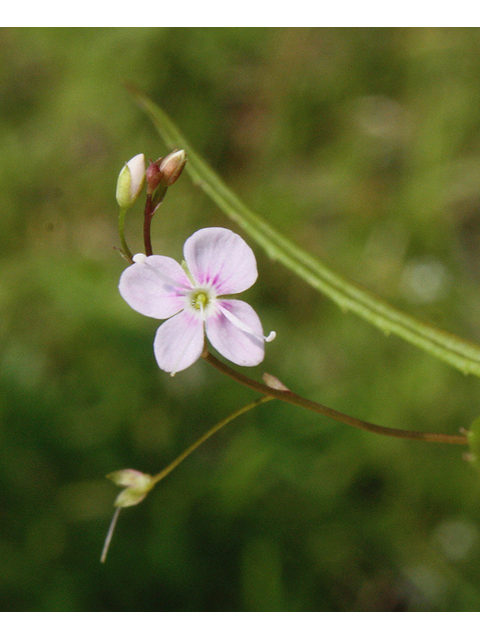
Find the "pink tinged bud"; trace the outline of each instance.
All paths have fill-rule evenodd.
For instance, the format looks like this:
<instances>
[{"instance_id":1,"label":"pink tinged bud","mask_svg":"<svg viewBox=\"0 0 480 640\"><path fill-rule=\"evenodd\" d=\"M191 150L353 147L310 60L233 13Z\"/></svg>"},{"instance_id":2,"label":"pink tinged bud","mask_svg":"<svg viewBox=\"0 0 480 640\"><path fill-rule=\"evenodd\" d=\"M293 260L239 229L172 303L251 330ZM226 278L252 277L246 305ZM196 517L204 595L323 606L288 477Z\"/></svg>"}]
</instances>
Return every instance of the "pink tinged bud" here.
<instances>
[{"instance_id":1,"label":"pink tinged bud","mask_svg":"<svg viewBox=\"0 0 480 640\"><path fill-rule=\"evenodd\" d=\"M113 506L122 508L135 505L142 501L155 484L150 475L131 469L126 469L110 473L107 477L117 485L127 487L117 497Z\"/></svg>"},{"instance_id":2,"label":"pink tinged bud","mask_svg":"<svg viewBox=\"0 0 480 640\"><path fill-rule=\"evenodd\" d=\"M160 172L159 165L162 159L155 162L150 161L150 163L146 171L147 195L151 195L155 190L159 184L162 179L162 173Z\"/></svg>"},{"instance_id":3,"label":"pink tinged bud","mask_svg":"<svg viewBox=\"0 0 480 640\"><path fill-rule=\"evenodd\" d=\"M119 205L122 209L127 209L132 206L140 194L143 188L145 180L145 159L144 154L138 154L126 163L119 175L117 183L116 198Z\"/></svg>"},{"instance_id":4,"label":"pink tinged bud","mask_svg":"<svg viewBox=\"0 0 480 640\"><path fill-rule=\"evenodd\" d=\"M159 169L163 176L163 182L168 187L172 186L177 180L181 174L187 161L186 151L182 150L177 150L167 155L161 162L159 166Z\"/></svg>"}]
</instances>

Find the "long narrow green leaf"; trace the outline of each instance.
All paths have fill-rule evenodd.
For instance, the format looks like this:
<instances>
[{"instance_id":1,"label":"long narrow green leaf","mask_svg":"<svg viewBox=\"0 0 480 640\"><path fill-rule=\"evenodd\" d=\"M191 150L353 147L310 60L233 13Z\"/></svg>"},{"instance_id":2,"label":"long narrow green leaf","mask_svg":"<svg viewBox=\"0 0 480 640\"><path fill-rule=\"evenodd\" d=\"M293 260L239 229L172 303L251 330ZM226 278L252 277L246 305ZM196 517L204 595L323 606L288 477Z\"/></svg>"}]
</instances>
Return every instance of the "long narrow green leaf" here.
<instances>
[{"instance_id":1,"label":"long narrow green leaf","mask_svg":"<svg viewBox=\"0 0 480 640\"><path fill-rule=\"evenodd\" d=\"M392 333L448 363L466 374L470 373L480 376L480 347L428 324L424 323L386 303L379 297L338 275L314 257L295 245L249 209L225 184L217 174L201 159L163 110L137 89L130 89L140 107L148 114L167 146L186 149L188 157L187 169L193 180L219 207L263 248L271 258L280 262L316 289L334 301L345 311L350 310L388 334Z\"/></svg>"}]
</instances>

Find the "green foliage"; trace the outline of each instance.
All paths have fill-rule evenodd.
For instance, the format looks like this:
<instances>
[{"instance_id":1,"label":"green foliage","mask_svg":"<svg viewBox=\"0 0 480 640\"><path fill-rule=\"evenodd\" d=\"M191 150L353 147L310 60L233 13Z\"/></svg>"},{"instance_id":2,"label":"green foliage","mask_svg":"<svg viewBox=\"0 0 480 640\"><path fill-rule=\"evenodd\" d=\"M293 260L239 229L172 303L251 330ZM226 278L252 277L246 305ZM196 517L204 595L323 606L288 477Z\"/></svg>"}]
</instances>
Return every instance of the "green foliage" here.
<instances>
[{"instance_id":1,"label":"green foliage","mask_svg":"<svg viewBox=\"0 0 480 640\"><path fill-rule=\"evenodd\" d=\"M476 107L480 88L479 30L473 29L6 29L0 30L0 129L4 159L0 176L0 210L2 214L0 439L1 529L0 597L5 610L477 610L480 605L480 492L476 470L462 459L462 448L395 440L360 432L275 401L238 419L208 441L157 486L139 506L122 511L106 565L98 560L118 490L104 475L128 467L155 475L211 426L255 397L201 362L172 379L157 369L151 349L157 322L134 313L118 296L117 281L125 264L112 246L118 245L115 188L120 167L138 152L155 159L169 152L123 86L133 81L169 113L197 150L233 190L276 229L338 271L412 315L473 342L480 342L480 115ZM267 346L264 368L304 396L372 422L399 428L457 433L478 415L478 378L464 375L394 336L386 337L352 314L345 313L258 250L260 279L246 297L278 339ZM153 249L181 260L183 241L199 227L232 224L184 175L169 192L153 222ZM138 202L126 218L126 236L133 252L142 250L141 207Z\"/></svg>"}]
</instances>

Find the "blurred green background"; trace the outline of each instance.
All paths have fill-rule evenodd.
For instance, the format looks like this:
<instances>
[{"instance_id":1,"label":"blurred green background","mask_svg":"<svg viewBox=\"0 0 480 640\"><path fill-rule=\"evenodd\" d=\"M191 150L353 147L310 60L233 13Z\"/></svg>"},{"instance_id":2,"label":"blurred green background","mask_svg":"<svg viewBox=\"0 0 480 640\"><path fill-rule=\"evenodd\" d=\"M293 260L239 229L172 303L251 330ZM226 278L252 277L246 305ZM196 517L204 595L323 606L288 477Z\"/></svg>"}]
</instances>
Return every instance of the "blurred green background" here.
<instances>
[{"instance_id":1,"label":"blurred green background","mask_svg":"<svg viewBox=\"0 0 480 640\"><path fill-rule=\"evenodd\" d=\"M477 610L480 606L480 485L476 472L462 458L463 448L398 440L361 432L296 408L272 402L238 419L197 451L136 507L122 512L106 566L98 561L118 490L104 475L127 466L155 474L213 424L256 396L200 362L173 378L157 369L151 347L158 322L134 313L120 298L116 284L125 264L117 253L115 183L123 163L138 152L155 159L168 151L123 86L133 81L170 114L194 146L247 204L296 242L345 275L420 318L479 343L480 337L480 30L476 29L372 29L200 28L0 29L0 211L2 248L0 266L0 602L5 610L76 611L330 611ZM480 413L479 380L462 374L394 337L386 337L353 315L344 313L254 247L261 272L257 284L242 297L258 310L267 333L275 328L278 338L268 346L264 365L246 373L259 377L266 369L297 392L352 415L392 427L457 433ZM170 191L153 226L154 250L180 259L184 240L199 227L221 225L238 230L185 175ZM140 204L127 218L127 237L134 252L142 250Z\"/></svg>"}]
</instances>

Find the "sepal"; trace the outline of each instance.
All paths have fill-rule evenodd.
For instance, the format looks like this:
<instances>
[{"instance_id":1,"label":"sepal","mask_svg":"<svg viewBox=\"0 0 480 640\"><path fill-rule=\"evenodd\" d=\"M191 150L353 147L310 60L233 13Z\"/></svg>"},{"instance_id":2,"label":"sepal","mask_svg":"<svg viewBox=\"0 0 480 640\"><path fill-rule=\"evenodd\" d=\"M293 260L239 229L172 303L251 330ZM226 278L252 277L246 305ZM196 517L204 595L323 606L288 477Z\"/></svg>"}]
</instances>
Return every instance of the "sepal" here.
<instances>
[{"instance_id":1,"label":"sepal","mask_svg":"<svg viewBox=\"0 0 480 640\"><path fill-rule=\"evenodd\" d=\"M153 487L155 483L150 475L138 471L133 469L124 469L108 474L106 477L119 486L127 487L117 496L114 506L122 508L135 505L142 501Z\"/></svg>"}]
</instances>

